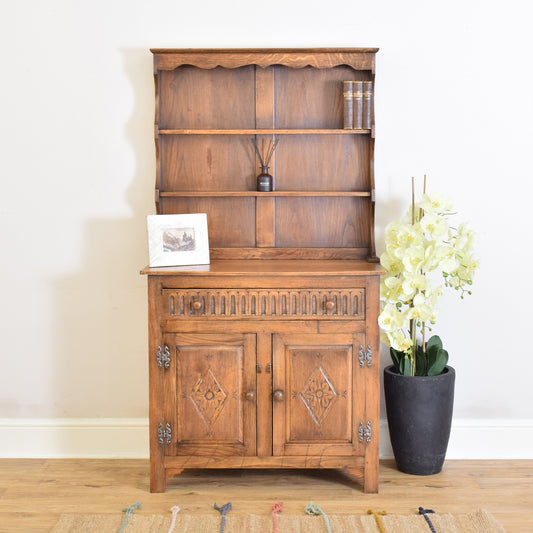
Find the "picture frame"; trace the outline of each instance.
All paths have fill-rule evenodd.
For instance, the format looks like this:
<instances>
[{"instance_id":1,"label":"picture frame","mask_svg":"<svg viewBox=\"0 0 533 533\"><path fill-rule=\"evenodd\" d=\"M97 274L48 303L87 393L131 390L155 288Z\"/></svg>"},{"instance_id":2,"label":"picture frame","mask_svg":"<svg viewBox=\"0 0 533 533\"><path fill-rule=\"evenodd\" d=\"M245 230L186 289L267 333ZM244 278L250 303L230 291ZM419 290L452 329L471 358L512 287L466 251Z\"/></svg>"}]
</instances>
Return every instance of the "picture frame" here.
<instances>
[{"instance_id":1,"label":"picture frame","mask_svg":"<svg viewBox=\"0 0 533 533\"><path fill-rule=\"evenodd\" d=\"M149 247L149 263L150 267L193 265L202 265L210 263L207 218L207 213L191 214L153 215L147 215Z\"/></svg>"}]
</instances>

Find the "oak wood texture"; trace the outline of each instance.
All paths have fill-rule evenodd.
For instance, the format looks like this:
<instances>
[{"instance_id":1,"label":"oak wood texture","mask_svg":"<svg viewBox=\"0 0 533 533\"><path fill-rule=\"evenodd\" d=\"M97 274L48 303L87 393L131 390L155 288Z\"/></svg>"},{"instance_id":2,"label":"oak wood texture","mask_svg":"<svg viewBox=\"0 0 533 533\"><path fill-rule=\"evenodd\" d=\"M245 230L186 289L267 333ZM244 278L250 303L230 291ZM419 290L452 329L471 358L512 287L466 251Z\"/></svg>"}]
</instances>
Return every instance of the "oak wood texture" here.
<instances>
[{"instance_id":1,"label":"oak wood texture","mask_svg":"<svg viewBox=\"0 0 533 533\"><path fill-rule=\"evenodd\" d=\"M218 66L229 68L236 68L252 64L265 68L274 65L281 65L294 68L302 68L308 66L312 66L316 68L329 68L346 64L357 70L369 70L374 73L375 65L375 55L379 48L318 48L302 49L184 49L180 50L172 49L150 49L154 56L154 72L161 70L173 70L179 66L192 64L204 69L212 69Z\"/></svg>"},{"instance_id":2,"label":"oak wood texture","mask_svg":"<svg viewBox=\"0 0 533 533\"><path fill-rule=\"evenodd\" d=\"M160 86L167 89L161 99L159 128L164 129L172 128L183 129L226 129L255 128L255 93L254 86L255 68L250 65L234 69L220 68L209 70L186 65L170 71L161 71ZM198 101L201 95L201 105ZM198 104L193 106L191 102Z\"/></svg>"},{"instance_id":3,"label":"oak wood texture","mask_svg":"<svg viewBox=\"0 0 533 533\"><path fill-rule=\"evenodd\" d=\"M166 448L166 455L250 455L256 452L256 411L255 334L179 334L165 336L164 343L171 347L170 368L166 375L165 390L170 391L171 397L165 399L165 420L171 420L171 426L177 430L171 445Z\"/></svg>"},{"instance_id":4,"label":"oak wood texture","mask_svg":"<svg viewBox=\"0 0 533 533\"><path fill-rule=\"evenodd\" d=\"M244 129L175 129L159 129L158 132L161 135L251 135L311 135L315 134L328 135L362 135L370 133L372 129L364 128L350 130L330 128L328 129L312 129L308 128L296 129L270 129L266 128Z\"/></svg>"},{"instance_id":5,"label":"oak wood texture","mask_svg":"<svg viewBox=\"0 0 533 533\"><path fill-rule=\"evenodd\" d=\"M275 106L274 122L277 128L284 129L311 129L315 128L338 129L343 128L343 92L341 88L344 80L349 80L356 76L354 69L348 66L338 66L325 69L318 69L313 67L293 68L282 66L276 68L274 84ZM360 79L371 79L371 71L359 71L356 75Z\"/></svg>"},{"instance_id":6,"label":"oak wood texture","mask_svg":"<svg viewBox=\"0 0 533 533\"><path fill-rule=\"evenodd\" d=\"M143 505L138 514L170 516L170 507L179 505L184 516L213 513L213 503L232 501L232 513L243 514L251 513L269 517L274 502L283 501L285 514L301 514L308 503L313 501L330 514L364 514L368 509L386 510L390 513L407 514L417 513L420 505L440 513L462 513L485 507L509 533L523 533L533 530L533 461L446 461L442 473L432 476L412 476L399 472L391 460L382 461L380 467L380 494L365 494L361 492L359 481L340 471L328 470L184 470L179 477L170 478L166 494L150 494L148 460L98 459L0 459L0 528L4 533L34 532L49 532L63 513L120 514L122 509L138 501Z\"/></svg>"},{"instance_id":7,"label":"oak wood texture","mask_svg":"<svg viewBox=\"0 0 533 533\"><path fill-rule=\"evenodd\" d=\"M234 281L241 286L246 286L243 277L268 276L274 276L278 278L284 278L288 280L298 278L298 282L304 276L315 278L333 276L341 276L345 284L347 278L352 281L352 277L380 275L384 275L386 271L378 264L374 264L361 260L337 260L333 261L325 260L280 260L276 261L260 260L213 260L209 265L197 265L162 267L145 267L140 274L164 276L168 275L193 276L197 278L213 276L221 277L239 277Z\"/></svg>"},{"instance_id":8,"label":"oak wood texture","mask_svg":"<svg viewBox=\"0 0 533 533\"><path fill-rule=\"evenodd\" d=\"M313 335L292 333L274 335L273 344L274 390L284 393L282 399L273 402L274 410L274 455L321 456L325 459L330 456L364 456L364 443L358 441L358 424L364 419L365 393L364 387L356 387L356 373L365 369L357 367L355 354L364 343L363 335L329 335L323 334Z\"/></svg>"},{"instance_id":9,"label":"oak wood texture","mask_svg":"<svg viewBox=\"0 0 533 533\"><path fill-rule=\"evenodd\" d=\"M362 480L365 492L378 491L379 361L360 362L360 354L379 347L377 323L380 266L365 259L374 260L373 127L347 132L343 128L343 80L374 81L376 49L252 50L153 50L155 85L156 203L158 214L207 212L211 265L142 269L149 282L149 312L151 491L164 492L168 479L188 468L343 468ZM266 193L256 191L258 165L251 138L262 148L278 135L281 139L269 166L274 177L274 191ZM171 362L156 359L163 352Z\"/></svg>"},{"instance_id":10,"label":"oak wood texture","mask_svg":"<svg viewBox=\"0 0 533 533\"><path fill-rule=\"evenodd\" d=\"M307 290L279 289L274 290L226 289L185 289L181 290L163 289L163 297L167 304L165 310L168 318L218 318L248 318L277 319L281 317L289 319L315 318L326 319L365 319L365 291L361 289L311 289Z\"/></svg>"},{"instance_id":11,"label":"oak wood texture","mask_svg":"<svg viewBox=\"0 0 533 533\"><path fill-rule=\"evenodd\" d=\"M248 261L238 260L176 269L146 269L152 302L150 306L150 365L155 370L156 354L164 350L169 354L170 364L151 373L151 402L150 437L155 453L151 454L154 492L164 491L167 477L184 468L340 468L364 479L364 491L375 492L378 488L379 365L377 358L369 365L362 363L358 356L370 346L380 346L377 327L379 266L365 261ZM169 442L159 434L170 423L172 435ZM371 426L372 438L364 439L360 431Z\"/></svg>"},{"instance_id":12,"label":"oak wood texture","mask_svg":"<svg viewBox=\"0 0 533 533\"><path fill-rule=\"evenodd\" d=\"M373 118L370 129L343 130L342 81L353 78L374 82L376 48L347 49L153 50L156 102L154 131L156 148L156 204L158 214L207 212L212 258L273 258L284 257L345 259L375 257L374 237ZM259 166L251 141L252 136L259 146L266 145L276 136L282 137L271 161L274 189L264 201L255 184ZM230 224L224 221L230 211L232 215Z\"/></svg>"}]
</instances>

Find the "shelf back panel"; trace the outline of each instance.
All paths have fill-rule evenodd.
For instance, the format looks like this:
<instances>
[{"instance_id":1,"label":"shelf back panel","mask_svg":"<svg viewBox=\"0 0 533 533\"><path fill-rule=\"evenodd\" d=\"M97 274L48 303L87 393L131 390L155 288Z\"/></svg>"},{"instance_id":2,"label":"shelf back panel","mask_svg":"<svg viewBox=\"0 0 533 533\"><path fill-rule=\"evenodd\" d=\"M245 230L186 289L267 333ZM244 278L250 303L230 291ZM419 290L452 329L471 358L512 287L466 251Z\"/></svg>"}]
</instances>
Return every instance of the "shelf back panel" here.
<instances>
[{"instance_id":1,"label":"shelf back panel","mask_svg":"<svg viewBox=\"0 0 533 533\"><path fill-rule=\"evenodd\" d=\"M160 71L160 129L246 129L255 128L255 103L254 66L241 67L237 69L227 69L219 67L207 70L187 65L171 71Z\"/></svg>"},{"instance_id":2,"label":"shelf back panel","mask_svg":"<svg viewBox=\"0 0 533 533\"><path fill-rule=\"evenodd\" d=\"M255 190L257 170L253 145L249 136L211 135L199 136L174 135L160 137L160 156L161 172L160 191L230 191Z\"/></svg>"},{"instance_id":3,"label":"shelf back panel","mask_svg":"<svg viewBox=\"0 0 533 533\"><path fill-rule=\"evenodd\" d=\"M343 81L371 79L371 71L355 71L350 67L342 66L326 69L318 69L311 67L293 69L281 66L276 66L274 77L275 119L275 127L279 129L313 129L320 128L343 129Z\"/></svg>"},{"instance_id":4,"label":"shelf back panel","mask_svg":"<svg viewBox=\"0 0 533 533\"><path fill-rule=\"evenodd\" d=\"M357 135L350 136L346 135L291 135L281 137L278 143L274 158L273 174L276 190L341 191L365 191L370 189L370 166L369 147L371 140L369 136Z\"/></svg>"},{"instance_id":5,"label":"shelf back panel","mask_svg":"<svg viewBox=\"0 0 533 533\"><path fill-rule=\"evenodd\" d=\"M161 214L207 213L208 234L210 248L233 248L256 247L256 198L234 198L230 197L220 198L173 198L162 198L160 202Z\"/></svg>"},{"instance_id":6,"label":"shelf back panel","mask_svg":"<svg viewBox=\"0 0 533 533\"><path fill-rule=\"evenodd\" d=\"M361 248L368 247L370 229L369 222L369 214L370 202L368 198L313 198L280 198L276 199L275 216L275 239L276 247L285 248L299 247L318 248Z\"/></svg>"}]
</instances>

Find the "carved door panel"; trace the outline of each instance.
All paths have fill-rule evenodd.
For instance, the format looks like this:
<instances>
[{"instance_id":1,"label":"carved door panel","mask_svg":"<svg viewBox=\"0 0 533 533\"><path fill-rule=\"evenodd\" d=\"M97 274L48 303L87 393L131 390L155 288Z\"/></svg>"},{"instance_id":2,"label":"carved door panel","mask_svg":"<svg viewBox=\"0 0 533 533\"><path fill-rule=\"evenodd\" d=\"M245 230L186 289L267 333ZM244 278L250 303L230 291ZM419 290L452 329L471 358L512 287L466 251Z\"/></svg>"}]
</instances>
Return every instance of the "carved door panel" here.
<instances>
[{"instance_id":1,"label":"carved door panel","mask_svg":"<svg viewBox=\"0 0 533 533\"><path fill-rule=\"evenodd\" d=\"M336 334L274 335L273 347L273 455L364 455L364 448L358 436L360 421L364 421L365 401L365 384L357 358L359 346L364 344L364 335Z\"/></svg>"},{"instance_id":2,"label":"carved door panel","mask_svg":"<svg viewBox=\"0 0 533 533\"><path fill-rule=\"evenodd\" d=\"M172 427L177 428L172 440L166 455L195 455L199 456L254 455L256 448L256 339L254 334L177 334L166 336L166 342L175 355L171 361L165 388L165 409L167 418L173 420Z\"/></svg>"}]
</instances>

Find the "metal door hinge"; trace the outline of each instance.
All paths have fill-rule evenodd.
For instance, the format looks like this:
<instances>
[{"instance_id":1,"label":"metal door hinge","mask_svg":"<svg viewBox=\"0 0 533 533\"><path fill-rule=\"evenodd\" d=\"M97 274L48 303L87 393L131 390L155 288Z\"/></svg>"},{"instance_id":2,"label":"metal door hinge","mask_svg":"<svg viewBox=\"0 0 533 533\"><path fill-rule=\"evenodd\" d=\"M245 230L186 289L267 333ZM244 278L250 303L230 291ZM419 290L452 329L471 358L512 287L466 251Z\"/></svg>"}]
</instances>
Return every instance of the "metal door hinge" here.
<instances>
[{"instance_id":1,"label":"metal door hinge","mask_svg":"<svg viewBox=\"0 0 533 533\"><path fill-rule=\"evenodd\" d=\"M372 426L370 421L367 421L366 426L363 425L363 422L360 422L358 432L359 442L362 443L366 440L367 443L370 443L372 438Z\"/></svg>"},{"instance_id":2,"label":"metal door hinge","mask_svg":"<svg viewBox=\"0 0 533 533\"><path fill-rule=\"evenodd\" d=\"M159 444L163 445L166 438L166 444L170 445L172 441L172 432L171 427L169 423L166 423L165 429L163 429L163 423L160 423L158 427L158 438Z\"/></svg>"},{"instance_id":3,"label":"metal door hinge","mask_svg":"<svg viewBox=\"0 0 533 533\"><path fill-rule=\"evenodd\" d=\"M157 364L159 368L163 368L167 369L169 368L170 360L170 353L168 345L164 345L164 352L162 346L159 346L158 349L156 356Z\"/></svg>"},{"instance_id":4,"label":"metal door hinge","mask_svg":"<svg viewBox=\"0 0 533 533\"><path fill-rule=\"evenodd\" d=\"M365 368L365 363L367 367L370 367L372 363L372 349L370 345L367 345L366 352L363 345L360 345L359 356L359 361L361 368Z\"/></svg>"}]
</instances>

